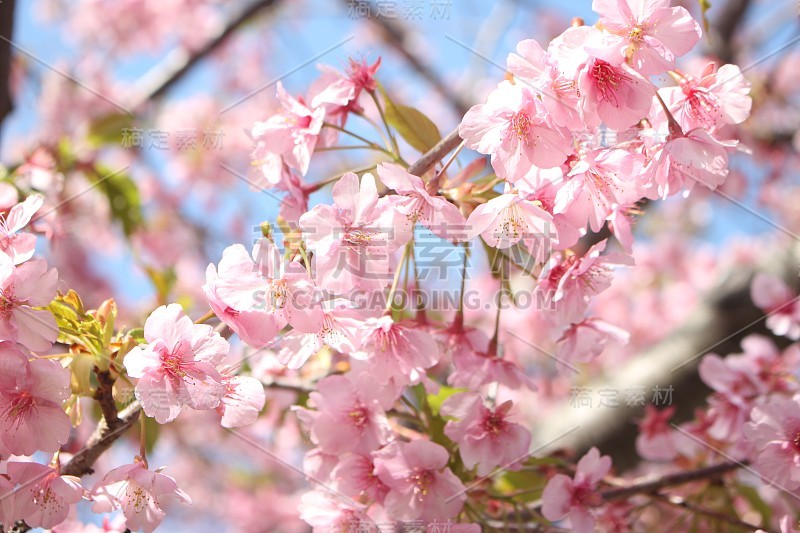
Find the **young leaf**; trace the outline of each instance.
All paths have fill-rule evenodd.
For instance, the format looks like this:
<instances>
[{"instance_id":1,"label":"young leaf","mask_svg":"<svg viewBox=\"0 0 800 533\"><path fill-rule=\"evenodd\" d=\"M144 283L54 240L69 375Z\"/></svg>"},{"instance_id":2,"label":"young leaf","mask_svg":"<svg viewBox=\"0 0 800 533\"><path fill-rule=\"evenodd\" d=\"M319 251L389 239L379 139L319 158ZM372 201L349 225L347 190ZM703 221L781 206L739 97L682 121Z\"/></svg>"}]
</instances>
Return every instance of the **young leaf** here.
<instances>
[{"instance_id":1,"label":"young leaf","mask_svg":"<svg viewBox=\"0 0 800 533\"><path fill-rule=\"evenodd\" d=\"M387 96L385 100L385 113L387 122L414 148L423 153L428 151L441 140L441 135L437 127L428 117L418 110L412 107L393 103Z\"/></svg>"}]
</instances>

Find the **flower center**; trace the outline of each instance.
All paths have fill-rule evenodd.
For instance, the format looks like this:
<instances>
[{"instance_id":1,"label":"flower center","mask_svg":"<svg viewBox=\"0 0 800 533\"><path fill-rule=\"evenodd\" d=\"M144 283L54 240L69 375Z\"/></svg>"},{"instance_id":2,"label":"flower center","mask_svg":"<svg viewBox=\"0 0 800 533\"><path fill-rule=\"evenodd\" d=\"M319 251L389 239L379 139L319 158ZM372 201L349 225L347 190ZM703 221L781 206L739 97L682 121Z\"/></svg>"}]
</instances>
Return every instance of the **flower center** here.
<instances>
[{"instance_id":1,"label":"flower center","mask_svg":"<svg viewBox=\"0 0 800 533\"><path fill-rule=\"evenodd\" d=\"M359 428L363 428L366 424L368 419L367 411L365 407L359 402L354 405L354 406L348 414L354 425Z\"/></svg>"},{"instance_id":2,"label":"flower center","mask_svg":"<svg viewBox=\"0 0 800 533\"><path fill-rule=\"evenodd\" d=\"M430 486L434 480L434 476L432 472L428 470L415 470L414 473L406 480L414 484L414 493L419 501L422 501L428 493Z\"/></svg>"},{"instance_id":3,"label":"flower center","mask_svg":"<svg viewBox=\"0 0 800 533\"><path fill-rule=\"evenodd\" d=\"M484 430L493 435L497 435L504 430L506 424L504 418L496 413L490 413L485 419L483 424Z\"/></svg>"},{"instance_id":4,"label":"flower center","mask_svg":"<svg viewBox=\"0 0 800 533\"><path fill-rule=\"evenodd\" d=\"M343 238L343 242L350 248L354 250L358 253L362 253L366 247L370 245L373 237L370 232L359 228L352 228L347 230Z\"/></svg>"},{"instance_id":5,"label":"flower center","mask_svg":"<svg viewBox=\"0 0 800 533\"><path fill-rule=\"evenodd\" d=\"M18 392L6 409L3 417L12 425L21 424L21 420L30 409L33 408L36 402L34 396L27 391Z\"/></svg>"},{"instance_id":6,"label":"flower center","mask_svg":"<svg viewBox=\"0 0 800 533\"><path fill-rule=\"evenodd\" d=\"M18 304L14 297L13 290L11 287L4 289L0 289L0 318L5 320L9 319L12 311Z\"/></svg>"},{"instance_id":7,"label":"flower center","mask_svg":"<svg viewBox=\"0 0 800 533\"><path fill-rule=\"evenodd\" d=\"M509 122L509 127L507 132L516 136L521 141L528 145L530 140L529 135L531 130L532 122L526 111L519 111L512 116Z\"/></svg>"},{"instance_id":8,"label":"flower center","mask_svg":"<svg viewBox=\"0 0 800 533\"><path fill-rule=\"evenodd\" d=\"M604 60L599 59L595 59L592 67L590 70L590 75L603 100L612 102L616 105L617 101L617 97L616 93L621 83L628 80L628 76Z\"/></svg>"}]
</instances>

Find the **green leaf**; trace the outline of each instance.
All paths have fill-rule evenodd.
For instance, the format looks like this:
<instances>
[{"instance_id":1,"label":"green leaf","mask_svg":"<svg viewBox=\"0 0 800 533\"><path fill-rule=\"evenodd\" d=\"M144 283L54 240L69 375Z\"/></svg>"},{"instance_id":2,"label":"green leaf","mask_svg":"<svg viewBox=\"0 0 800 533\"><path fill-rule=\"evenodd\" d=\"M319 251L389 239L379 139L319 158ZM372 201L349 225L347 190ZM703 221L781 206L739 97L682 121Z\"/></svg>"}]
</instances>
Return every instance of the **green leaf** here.
<instances>
[{"instance_id":1,"label":"green leaf","mask_svg":"<svg viewBox=\"0 0 800 533\"><path fill-rule=\"evenodd\" d=\"M467 391L469 389L463 388L455 388L443 385L441 385L438 393L434 395L432 394L428 394L427 399L428 399L428 403L434 415L439 416L441 407L445 400L458 393Z\"/></svg>"},{"instance_id":2,"label":"green leaf","mask_svg":"<svg viewBox=\"0 0 800 533\"><path fill-rule=\"evenodd\" d=\"M707 11L711 8L711 4L709 0L698 0L699 5L701 10L701 16L705 34L708 34L710 25L709 26L709 21L707 17Z\"/></svg>"},{"instance_id":3,"label":"green leaf","mask_svg":"<svg viewBox=\"0 0 800 533\"><path fill-rule=\"evenodd\" d=\"M145 267L146 272L151 280L156 290L160 300L167 301L177 280L177 276L173 267L170 267L164 270L159 270L149 267Z\"/></svg>"},{"instance_id":4,"label":"green leaf","mask_svg":"<svg viewBox=\"0 0 800 533\"><path fill-rule=\"evenodd\" d=\"M125 130L129 130L133 125L133 116L124 112L117 112L102 116L91 122L88 129L87 140L92 147L98 148L104 145L111 145L122 146L124 134Z\"/></svg>"},{"instance_id":5,"label":"green leaf","mask_svg":"<svg viewBox=\"0 0 800 533\"><path fill-rule=\"evenodd\" d=\"M437 126L424 114L415 108L408 106L393 103L384 92L385 114L386 120L412 147L423 153L428 151L441 140L441 134Z\"/></svg>"},{"instance_id":6,"label":"green leaf","mask_svg":"<svg viewBox=\"0 0 800 533\"><path fill-rule=\"evenodd\" d=\"M97 175L93 176L97 187L108 199L111 210L112 217L121 224L124 234L128 237L142 224L142 212L141 201L138 189L133 180L125 172L116 172L109 168L99 167L95 168Z\"/></svg>"}]
</instances>

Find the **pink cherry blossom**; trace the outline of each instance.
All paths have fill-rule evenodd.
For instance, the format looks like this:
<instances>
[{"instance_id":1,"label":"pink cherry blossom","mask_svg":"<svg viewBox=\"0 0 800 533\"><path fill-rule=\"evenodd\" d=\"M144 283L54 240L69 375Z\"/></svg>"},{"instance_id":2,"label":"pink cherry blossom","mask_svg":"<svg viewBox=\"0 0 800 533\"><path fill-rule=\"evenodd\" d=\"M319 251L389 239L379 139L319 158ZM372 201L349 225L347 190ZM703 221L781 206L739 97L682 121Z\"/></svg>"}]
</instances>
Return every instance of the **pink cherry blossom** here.
<instances>
[{"instance_id":1,"label":"pink cherry blossom","mask_svg":"<svg viewBox=\"0 0 800 533\"><path fill-rule=\"evenodd\" d=\"M509 413L513 404L509 400L494 408L487 407L480 395L472 393L461 393L452 396L443 403L440 411L442 415L457 419L448 421L445 427L445 434L459 445L459 453L466 468L471 469L477 465L477 476L487 476L496 466L506 470L515 470L528 455L531 439L530 432L520 425L509 421Z\"/></svg>"},{"instance_id":2,"label":"pink cherry blossom","mask_svg":"<svg viewBox=\"0 0 800 533\"><path fill-rule=\"evenodd\" d=\"M676 432L668 423L674 414L676 407L668 407L660 411L649 403L645 408L644 418L639 423L639 432L635 444L637 452L642 458L652 461L671 461L677 456L678 450L676 441L678 436Z\"/></svg>"},{"instance_id":3,"label":"pink cherry blossom","mask_svg":"<svg viewBox=\"0 0 800 533\"><path fill-rule=\"evenodd\" d=\"M587 127L597 127L601 121L611 130L621 131L633 126L646 116L651 106L655 88L637 73L610 58L591 57L578 75L578 84L581 94L582 104L581 108L584 121Z\"/></svg>"},{"instance_id":4,"label":"pink cherry blossom","mask_svg":"<svg viewBox=\"0 0 800 533\"><path fill-rule=\"evenodd\" d=\"M755 401L758 397L771 392L793 392L797 387L791 384L793 380L787 379L789 371L781 353L770 339L757 335L749 335L741 343L746 353L729 355L723 359L714 353L704 356L699 366L699 375L704 382L716 392L708 400L709 405L708 414L709 421L708 434L718 440L729 441L738 439Z\"/></svg>"},{"instance_id":5,"label":"pink cherry blossom","mask_svg":"<svg viewBox=\"0 0 800 533\"><path fill-rule=\"evenodd\" d=\"M22 202L17 204L11 208L5 217L0 217L0 251L11 257L13 263L17 265L26 261L33 256L36 242L36 236L29 233L19 233L30 221L33 215L39 210L43 203L43 198L38 195L30 195Z\"/></svg>"},{"instance_id":6,"label":"pink cherry blossom","mask_svg":"<svg viewBox=\"0 0 800 533\"><path fill-rule=\"evenodd\" d=\"M467 219L467 237L471 239L480 235L489 246L505 250L521 241L529 248L533 257L538 261L543 261L558 240L558 236L552 215L543 209L540 201L530 198L520 190L505 193L477 206Z\"/></svg>"},{"instance_id":7,"label":"pink cherry blossom","mask_svg":"<svg viewBox=\"0 0 800 533\"><path fill-rule=\"evenodd\" d=\"M303 332L316 333L322 325L323 318L317 290L304 267L300 263L282 260L280 252L271 241L263 237L254 245L252 259L243 246L238 244L226 248L217 270L210 264L207 270L204 290L214 312L241 337L244 342L255 348L261 348L272 342L280 330L288 324Z\"/></svg>"},{"instance_id":8,"label":"pink cherry blossom","mask_svg":"<svg viewBox=\"0 0 800 533\"><path fill-rule=\"evenodd\" d=\"M566 177L564 185L558 190L556 197L555 213L564 213L567 219L576 227L584 227L588 223L593 232L599 232L606 220L612 213L615 206L640 199L643 195L637 186L636 179L644 166L644 158L634 153L620 149L590 151L573 163L570 171Z\"/></svg>"},{"instance_id":9,"label":"pink cherry blossom","mask_svg":"<svg viewBox=\"0 0 800 533\"><path fill-rule=\"evenodd\" d=\"M514 75L515 80L519 80L523 84L531 87L542 94L542 103L547 110L551 120L559 126L577 130L582 126L579 111L579 94L576 81L568 77L559 64L559 56L554 57L542 49L538 42L530 38L517 43L516 53L510 53L507 59L508 71Z\"/></svg>"},{"instance_id":10,"label":"pink cherry blossom","mask_svg":"<svg viewBox=\"0 0 800 533\"><path fill-rule=\"evenodd\" d=\"M730 151L736 147L737 141L721 141L713 137L705 129L697 128L686 133L671 136L654 154L648 168L655 186L648 196L653 199L668 197L684 190L691 190L697 181L712 191L723 184L729 173L728 164Z\"/></svg>"},{"instance_id":11,"label":"pink cherry blossom","mask_svg":"<svg viewBox=\"0 0 800 533\"><path fill-rule=\"evenodd\" d=\"M331 476L337 490L349 496L356 498L364 495L374 502L382 504L389 489L374 473L375 467L373 457L356 453L345 456L332 471Z\"/></svg>"},{"instance_id":12,"label":"pink cherry blossom","mask_svg":"<svg viewBox=\"0 0 800 533\"><path fill-rule=\"evenodd\" d=\"M515 390L525 387L531 390L536 390L536 386L528 375L513 362L494 353L488 353L489 339L482 331L472 328L453 328L444 332L446 353L450 355L454 368L447 380L448 384L454 387L475 390L486 384L496 382L509 388Z\"/></svg>"},{"instance_id":13,"label":"pink cherry blossom","mask_svg":"<svg viewBox=\"0 0 800 533\"><path fill-rule=\"evenodd\" d=\"M597 491L597 486L600 481L609 471L611 467L611 459L607 456L601 456L597 448L592 448L578 463L575 475L572 479L563 474L558 474L548 481L542 496L542 513L547 520L556 521L569 517L573 530L577 533L591 533L594 529L595 518L593 508L602 504L602 500Z\"/></svg>"},{"instance_id":14,"label":"pink cherry blossom","mask_svg":"<svg viewBox=\"0 0 800 533\"><path fill-rule=\"evenodd\" d=\"M615 342L620 345L627 344L630 336L626 331L597 318L589 318L579 323L570 325L563 333L557 342L557 353L558 361L566 364L556 364L557 369L563 374L568 375L575 368L571 368L573 364L590 362L602 353L609 341Z\"/></svg>"},{"instance_id":15,"label":"pink cherry blossom","mask_svg":"<svg viewBox=\"0 0 800 533\"><path fill-rule=\"evenodd\" d=\"M593 246L580 258L572 254L555 254L539 278L538 289L552 303L553 309L547 309L547 315L556 322L563 324L582 322L590 297L600 293L611 285L611 266L616 265L631 265L633 261L631 257L615 253L601 255L608 241L604 240Z\"/></svg>"},{"instance_id":16,"label":"pink cherry blossom","mask_svg":"<svg viewBox=\"0 0 800 533\"><path fill-rule=\"evenodd\" d=\"M325 533L343 531L354 531L363 524L372 528L373 521L365 514L363 506L351 500L346 499L323 489L316 489L304 494L298 507L300 518L310 525L313 533Z\"/></svg>"},{"instance_id":17,"label":"pink cherry blossom","mask_svg":"<svg viewBox=\"0 0 800 533\"><path fill-rule=\"evenodd\" d=\"M703 71L699 79L681 73L679 86L659 89L661 95L670 111L685 132L699 127L715 134L719 129L727 125L742 123L750 114L752 103L750 95L750 83L741 72L737 65L724 64L717 72L715 63L709 63Z\"/></svg>"},{"instance_id":18,"label":"pink cherry blossom","mask_svg":"<svg viewBox=\"0 0 800 533\"><path fill-rule=\"evenodd\" d=\"M548 113L542 102L529 87L504 81L488 96L486 103L473 106L464 117L459 127L459 134L466 142L466 146L484 154L491 155L492 165L499 176L512 183L523 177L531 167L551 168L561 165L571 152L571 142L567 131L547 122Z\"/></svg>"},{"instance_id":19,"label":"pink cherry blossom","mask_svg":"<svg viewBox=\"0 0 800 533\"><path fill-rule=\"evenodd\" d=\"M593 0L592 10L601 15L600 22L606 31L619 35L621 55L627 59L633 68L645 75L656 75L661 74L674 67L676 58L684 55L690 51L700 39L702 33L699 25L684 7L669 7L670 0Z\"/></svg>"},{"instance_id":20,"label":"pink cherry blossom","mask_svg":"<svg viewBox=\"0 0 800 533\"><path fill-rule=\"evenodd\" d=\"M379 318L372 318L365 321L362 327L362 344L359 351L351 355L356 358L366 359L371 368L372 376L381 384L393 383L400 385L418 382L426 369L432 367L439 361L440 353L436 340L426 331L393 321L391 316L386 315Z\"/></svg>"},{"instance_id":21,"label":"pink cherry blossom","mask_svg":"<svg viewBox=\"0 0 800 533\"><path fill-rule=\"evenodd\" d=\"M126 526L132 530L141 530L147 533L152 533L159 525L165 517L164 507L174 499L191 505L191 498L179 488L175 480L171 477L160 473L161 469L154 471L149 470L143 461L138 461L111 470L94 487L91 494L93 502L92 510L97 513L107 513L117 509L121 509L126 519Z\"/></svg>"},{"instance_id":22,"label":"pink cherry blossom","mask_svg":"<svg viewBox=\"0 0 800 533\"><path fill-rule=\"evenodd\" d=\"M395 209L412 224L419 222L441 238L456 242L464 240L464 231L465 219L457 207L442 196L433 196L428 193L422 179L407 172L399 165L384 163L377 167L378 176L386 186L396 191L397 195L391 196Z\"/></svg>"},{"instance_id":23,"label":"pink cherry blossom","mask_svg":"<svg viewBox=\"0 0 800 533\"><path fill-rule=\"evenodd\" d=\"M42 359L35 359L31 362L20 348L9 341L2 341L0 345L0 434L0 440L11 453L18 455L32 455L35 451L54 452L68 441L70 433L69 417L62 408L62 403L70 396L70 372L62 367L57 361Z\"/></svg>"},{"instance_id":24,"label":"pink cherry blossom","mask_svg":"<svg viewBox=\"0 0 800 533\"><path fill-rule=\"evenodd\" d=\"M402 520L442 521L454 517L461 509L466 498L464 485L447 467L449 456L447 450L438 444L424 440L416 440L409 442L395 441L375 453L375 473L389 489L383 504L392 517Z\"/></svg>"},{"instance_id":25,"label":"pink cherry blossom","mask_svg":"<svg viewBox=\"0 0 800 533\"><path fill-rule=\"evenodd\" d=\"M766 322L767 327L776 335L785 336L794 341L800 339L800 301L794 291L779 278L774 276L762 273L757 273L752 281L751 290L751 296L753 303L768 315Z\"/></svg>"},{"instance_id":26,"label":"pink cherry blossom","mask_svg":"<svg viewBox=\"0 0 800 533\"><path fill-rule=\"evenodd\" d=\"M410 226L401 223L388 198L378 198L375 178L370 174L364 174L360 183L355 173L346 173L333 187L334 205L318 205L299 219L306 243L314 255L314 267L316 271L316 279L322 288L340 294L356 289L371 290L382 290L391 280L390 276L393 260L391 254L411 238Z\"/></svg>"},{"instance_id":27,"label":"pink cherry blossom","mask_svg":"<svg viewBox=\"0 0 800 533\"><path fill-rule=\"evenodd\" d=\"M279 155L286 164L303 175L307 173L309 164L322 128L325 116L325 109L321 107L312 108L307 105L302 98L295 98L288 94L279 80L277 84L277 95L281 108L279 112L264 122L258 122L254 125L251 133L256 145L254 157L257 162L269 154ZM267 181L276 184L279 178L267 176Z\"/></svg>"},{"instance_id":28,"label":"pink cherry blossom","mask_svg":"<svg viewBox=\"0 0 800 533\"><path fill-rule=\"evenodd\" d=\"M12 481L21 486L16 489L15 500L16 514L32 527L39 527L48 529L64 521L70 512L70 507L82 500L83 492L79 478L72 476L61 476L58 470L45 465L31 462L9 462L7 466L7 472Z\"/></svg>"},{"instance_id":29,"label":"pink cherry blossom","mask_svg":"<svg viewBox=\"0 0 800 533\"><path fill-rule=\"evenodd\" d=\"M57 339L58 330L54 316L49 310L33 308L46 306L55 298L58 274L55 268L48 269L45 260L33 260L14 267L11 258L0 252L0 338L14 341L24 345L32 351L41 352L48 350Z\"/></svg>"},{"instance_id":30,"label":"pink cherry blossom","mask_svg":"<svg viewBox=\"0 0 800 533\"><path fill-rule=\"evenodd\" d=\"M225 387L225 392L216 410L222 415L221 426L227 428L236 428L254 423L265 404L266 398L263 385L258 379L248 376L231 376L222 371L222 382Z\"/></svg>"},{"instance_id":31,"label":"pink cherry blossom","mask_svg":"<svg viewBox=\"0 0 800 533\"><path fill-rule=\"evenodd\" d=\"M195 409L212 409L217 407L225 393L225 387L216 368L228 353L229 345L212 327L204 324L194 324L177 303L157 308L145 321L144 336L148 344L136 347L127 354L124 361L128 376L137 379L135 393L146 414L162 424L174 420L185 405Z\"/></svg>"},{"instance_id":32,"label":"pink cherry blossom","mask_svg":"<svg viewBox=\"0 0 800 533\"><path fill-rule=\"evenodd\" d=\"M316 411L307 411L304 417L312 438L323 452L334 455L339 455L345 452L368 453L379 448L391 439L392 431L385 413L394 404L395 396L389 388L380 386L368 373L364 372L354 376L349 374L328 376L318 382L317 391L311 392L310 397L316 407Z\"/></svg>"},{"instance_id":33,"label":"pink cherry blossom","mask_svg":"<svg viewBox=\"0 0 800 533\"><path fill-rule=\"evenodd\" d=\"M277 355L280 362L291 369L299 369L305 364L307 360L327 346L342 353L349 354L356 350L360 344L359 329L363 320L369 316L363 310L359 309L354 303L340 298L322 301L322 323L320 329L313 333L305 333L297 331L291 331L283 335Z\"/></svg>"},{"instance_id":34,"label":"pink cherry blossom","mask_svg":"<svg viewBox=\"0 0 800 533\"><path fill-rule=\"evenodd\" d=\"M793 490L800 487L800 397L796 396L792 398L773 397L765 404L754 407L750 416L750 421L744 426L744 436L754 446L755 466L766 482L785 489Z\"/></svg>"},{"instance_id":35,"label":"pink cherry blossom","mask_svg":"<svg viewBox=\"0 0 800 533\"><path fill-rule=\"evenodd\" d=\"M332 68L325 66L320 67L324 74L312 84L309 93L314 95L310 99L312 108L327 104L341 107L356 106L362 91L375 91L377 87L377 82L374 77L381 63L380 56L372 65L368 64L365 58L358 60L349 57L347 70L344 74L339 72Z\"/></svg>"}]
</instances>

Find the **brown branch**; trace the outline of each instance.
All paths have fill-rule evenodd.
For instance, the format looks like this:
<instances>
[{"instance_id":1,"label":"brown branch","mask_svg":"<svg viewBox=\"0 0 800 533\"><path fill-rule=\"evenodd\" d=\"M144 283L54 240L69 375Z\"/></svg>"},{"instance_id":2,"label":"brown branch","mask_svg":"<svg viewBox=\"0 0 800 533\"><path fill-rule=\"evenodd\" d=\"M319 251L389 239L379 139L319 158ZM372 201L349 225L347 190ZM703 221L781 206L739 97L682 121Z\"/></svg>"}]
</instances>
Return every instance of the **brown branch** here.
<instances>
[{"instance_id":1,"label":"brown branch","mask_svg":"<svg viewBox=\"0 0 800 533\"><path fill-rule=\"evenodd\" d=\"M392 47L438 92L447 100L457 114L462 115L469 109L470 105L459 95L443 82L433 69L421 58L410 51L408 43L410 39L411 31L398 21L381 16L370 16L369 20L380 29L385 42ZM370 3L370 13L376 13L380 12L374 4ZM345 0L346 5L352 4L352 2Z\"/></svg>"},{"instance_id":2,"label":"brown branch","mask_svg":"<svg viewBox=\"0 0 800 533\"><path fill-rule=\"evenodd\" d=\"M174 50L160 63L144 76L137 89L133 91L132 105L134 109L162 96L179 81L198 63L226 42L228 38L252 18L265 10L278 4L281 0L255 0L247 5L231 17L227 24L209 38L205 45L196 50L191 50L181 47Z\"/></svg>"},{"instance_id":3,"label":"brown branch","mask_svg":"<svg viewBox=\"0 0 800 533\"><path fill-rule=\"evenodd\" d=\"M457 128L441 139L438 143L415 162L408 168L408 172L417 176L421 176L461 143L461 139Z\"/></svg>"},{"instance_id":4,"label":"brown branch","mask_svg":"<svg viewBox=\"0 0 800 533\"><path fill-rule=\"evenodd\" d=\"M748 523L726 513L723 513L697 505L685 499L678 496L670 496L656 493L651 496L656 499L677 507L684 509L690 512L708 517L719 522L725 523L749 531L759 531L762 529L759 526Z\"/></svg>"},{"instance_id":5,"label":"brown branch","mask_svg":"<svg viewBox=\"0 0 800 533\"><path fill-rule=\"evenodd\" d=\"M655 478L647 477L634 480L628 485L617 487L603 491L599 495L606 501L610 501L627 498L636 494L647 494L656 493L662 489L696 481L716 479L725 474L747 465L747 461L729 461L689 471L683 471Z\"/></svg>"},{"instance_id":6,"label":"brown branch","mask_svg":"<svg viewBox=\"0 0 800 533\"><path fill-rule=\"evenodd\" d=\"M747 11L752 0L729 0L721 5L725 8L716 18L714 24L714 41L711 47L713 53L724 63L731 63L735 60L738 50L733 41L736 31L744 20Z\"/></svg>"},{"instance_id":7,"label":"brown branch","mask_svg":"<svg viewBox=\"0 0 800 533\"><path fill-rule=\"evenodd\" d=\"M82 476L93 472L92 467L101 454L105 452L120 436L138 420L141 408L138 401L131 404L119 414L115 428L111 429L105 418L101 419L97 427L84 448L74 455L71 459L61 470L62 475Z\"/></svg>"},{"instance_id":8,"label":"brown branch","mask_svg":"<svg viewBox=\"0 0 800 533\"><path fill-rule=\"evenodd\" d=\"M14 15L15 0L6 0L0 3L0 36L4 36L6 40L0 40L0 125L11 112L13 108L13 103L11 93L11 77L12 59L11 46L10 42L13 37Z\"/></svg>"}]
</instances>

